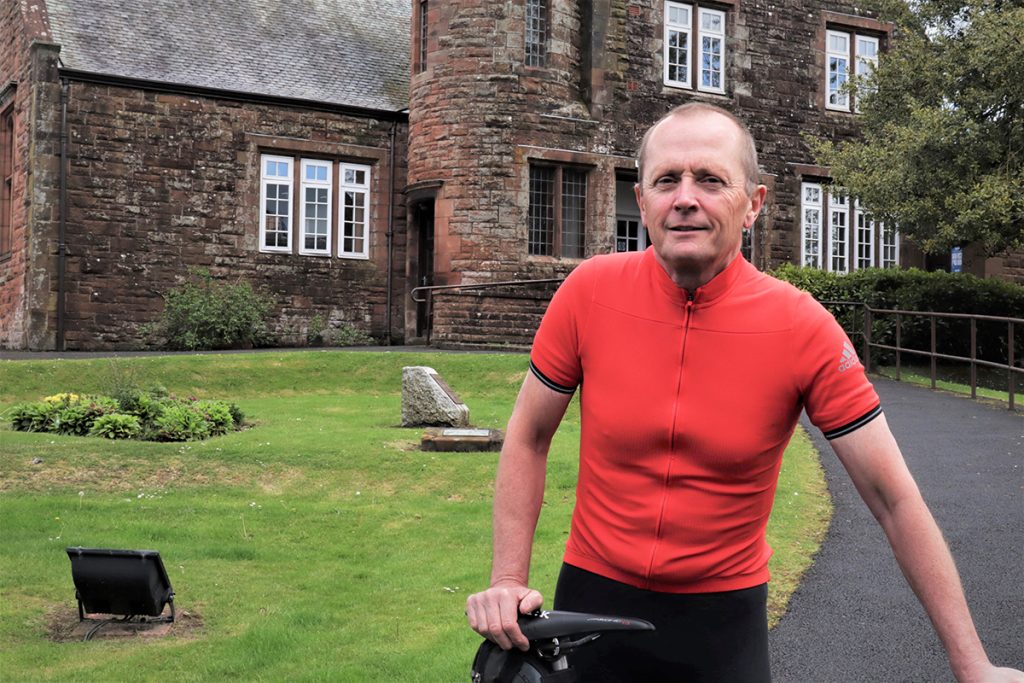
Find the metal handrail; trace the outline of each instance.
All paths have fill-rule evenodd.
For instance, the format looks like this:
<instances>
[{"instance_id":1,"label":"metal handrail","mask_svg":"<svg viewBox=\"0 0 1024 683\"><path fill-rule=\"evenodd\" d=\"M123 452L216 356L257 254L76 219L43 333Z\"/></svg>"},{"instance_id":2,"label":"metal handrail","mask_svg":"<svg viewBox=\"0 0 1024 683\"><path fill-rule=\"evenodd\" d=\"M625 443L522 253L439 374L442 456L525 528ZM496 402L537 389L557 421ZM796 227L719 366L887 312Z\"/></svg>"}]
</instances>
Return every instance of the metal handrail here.
<instances>
[{"instance_id":1,"label":"metal handrail","mask_svg":"<svg viewBox=\"0 0 1024 683\"><path fill-rule=\"evenodd\" d=\"M1016 325L1024 326L1024 319L1019 318L972 314L873 308L862 302L840 301L821 301L823 305L860 307L863 312L863 322L860 330L846 330L852 336L859 336L863 341L864 368L871 368L871 349L893 351L896 355L896 380L900 381L902 354L906 353L930 358L930 374L931 388L935 389L937 385L937 359L970 363L970 376L971 398L977 398L977 370L979 366L1007 370L1008 410L1015 410L1016 374L1024 374L1024 367L1016 367L1014 341ZM941 318L970 320L970 356L959 356L937 352L936 321ZM999 363L977 358L977 325L978 321L1007 323L1007 363ZM930 318L930 350L907 348L902 345L902 319L907 316ZM896 315L896 344L892 345L872 341L873 322L876 315Z\"/></svg>"},{"instance_id":2,"label":"metal handrail","mask_svg":"<svg viewBox=\"0 0 1024 683\"><path fill-rule=\"evenodd\" d=\"M565 278L550 278L546 279L518 280L499 281L484 283L448 285L420 286L415 288L410 291L410 295L413 301L420 303L425 303L428 299L419 299L416 295L417 292L424 291L428 293L428 297L432 296L434 291L443 290L459 290L480 289L504 286L526 285L539 284L558 283L562 282Z\"/></svg>"},{"instance_id":3,"label":"metal handrail","mask_svg":"<svg viewBox=\"0 0 1024 683\"><path fill-rule=\"evenodd\" d=\"M501 287L558 283L562 282L565 278L543 278L545 279L511 280L469 284L443 285L420 286L410 290L410 296L415 303L427 303L426 316L427 320L426 329L426 343L430 345L433 325L433 296L435 291L441 291L485 289ZM421 299L416 296L421 292L426 292L426 299Z\"/></svg>"}]
</instances>

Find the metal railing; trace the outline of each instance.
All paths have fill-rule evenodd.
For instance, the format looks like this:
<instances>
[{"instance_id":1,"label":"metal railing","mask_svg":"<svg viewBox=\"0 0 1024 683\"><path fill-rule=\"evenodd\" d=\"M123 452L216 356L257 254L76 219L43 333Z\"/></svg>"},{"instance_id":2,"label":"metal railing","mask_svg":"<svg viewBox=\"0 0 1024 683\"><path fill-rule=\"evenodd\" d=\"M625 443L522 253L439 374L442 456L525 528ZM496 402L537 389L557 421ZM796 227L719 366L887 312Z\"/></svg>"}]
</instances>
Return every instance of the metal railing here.
<instances>
[{"instance_id":1,"label":"metal railing","mask_svg":"<svg viewBox=\"0 0 1024 683\"><path fill-rule=\"evenodd\" d=\"M425 343L430 344L433 325L433 296L435 292L451 291L455 292L471 290L490 289L501 287L538 285L545 284L561 283L564 279L564 278L554 278L498 281L493 282L469 284L418 286L410 291L410 298L418 304L426 303L426 328ZM426 298L418 298L419 293L425 293Z\"/></svg>"},{"instance_id":2,"label":"metal railing","mask_svg":"<svg viewBox=\"0 0 1024 683\"><path fill-rule=\"evenodd\" d=\"M1008 410L1015 410L1016 378L1018 374L1024 375L1024 368L1015 353L1015 330L1018 325L1024 329L1024 319L983 315L885 309L872 308L861 302L837 301L822 301L825 306L846 306L862 311L861 329L857 329L855 315L853 329L846 330L851 337L858 336L863 342L863 360L865 368L871 369L872 350L895 352L895 380L901 380L902 360L904 354L929 357L931 389L936 389L937 383L938 360L969 363L971 398L977 398L978 382L978 368L983 367L1006 371ZM969 357L938 352L937 323L939 319L969 320ZM1006 363L996 362L978 357L978 322L1006 323ZM912 317L929 319L930 349L926 350L903 346L903 321ZM874 324L883 316L894 316L894 344L881 343L873 339Z\"/></svg>"}]
</instances>

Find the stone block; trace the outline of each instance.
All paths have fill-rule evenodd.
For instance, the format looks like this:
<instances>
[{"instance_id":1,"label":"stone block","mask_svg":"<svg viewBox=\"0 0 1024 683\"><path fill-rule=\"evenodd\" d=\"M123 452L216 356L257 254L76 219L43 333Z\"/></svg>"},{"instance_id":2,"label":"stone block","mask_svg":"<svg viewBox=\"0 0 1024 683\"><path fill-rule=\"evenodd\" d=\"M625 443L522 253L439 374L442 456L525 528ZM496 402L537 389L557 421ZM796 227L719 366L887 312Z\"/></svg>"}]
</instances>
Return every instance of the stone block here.
<instances>
[{"instance_id":1,"label":"stone block","mask_svg":"<svg viewBox=\"0 0 1024 683\"><path fill-rule=\"evenodd\" d=\"M469 409L436 372L433 368L422 366L408 366L403 368L402 405L402 426L436 426L465 427L469 425Z\"/></svg>"}]
</instances>

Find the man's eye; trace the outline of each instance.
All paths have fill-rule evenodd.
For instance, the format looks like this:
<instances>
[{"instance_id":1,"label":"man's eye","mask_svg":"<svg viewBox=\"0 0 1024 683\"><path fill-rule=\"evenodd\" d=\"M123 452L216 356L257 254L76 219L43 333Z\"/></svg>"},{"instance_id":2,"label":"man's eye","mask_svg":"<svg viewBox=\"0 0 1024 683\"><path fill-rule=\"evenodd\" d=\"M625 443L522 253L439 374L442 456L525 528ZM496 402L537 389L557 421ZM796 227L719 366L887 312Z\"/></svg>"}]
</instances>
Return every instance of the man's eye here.
<instances>
[{"instance_id":1,"label":"man's eye","mask_svg":"<svg viewBox=\"0 0 1024 683\"><path fill-rule=\"evenodd\" d=\"M709 186L720 186L725 183L719 178L715 176L706 176L700 179L701 184Z\"/></svg>"},{"instance_id":2,"label":"man's eye","mask_svg":"<svg viewBox=\"0 0 1024 683\"><path fill-rule=\"evenodd\" d=\"M671 176L665 176L658 178L655 182L656 185L664 185L671 184L676 182L675 178Z\"/></svg>"}]
</instances>

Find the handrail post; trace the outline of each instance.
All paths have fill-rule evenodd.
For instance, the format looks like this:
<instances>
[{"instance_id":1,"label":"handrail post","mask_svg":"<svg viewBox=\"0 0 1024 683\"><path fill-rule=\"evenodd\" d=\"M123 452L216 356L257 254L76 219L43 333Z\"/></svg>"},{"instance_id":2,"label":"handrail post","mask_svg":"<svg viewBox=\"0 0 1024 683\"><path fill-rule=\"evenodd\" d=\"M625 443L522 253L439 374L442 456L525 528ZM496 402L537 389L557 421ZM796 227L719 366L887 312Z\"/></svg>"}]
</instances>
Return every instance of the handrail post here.
<instances>
[{"instance_id":1,"label":"handrail post","mask_svg":"<svg viewBox=\"0 0 1024 683\"><path fill-rule=\"evenodd\" d=\"M930 343L931 341L930 353L931 390L936 389L937 373L937 360L936 356L937 348L937 338L936 334L937 320L937 316L930 316Z\"/></svg>"},{"instance_id":2,"label":"handrail post","mask_svg":"<svg viewBox=\"0 0 1024 683\"><path fill-rule=\"evenodd\" d=\"M864 358L865 372L871 372L871 352L872 336L871 332L872 328L872 309L864 303L864 317L863 321L864 333L864 350L863 354Z\"/></svg>"},{"instance_id":3,"label":"handrail post","mask_svg":"<svg viewBox=\"0 0 1024 683\"><path fill-rule=\"evenodd\" d=\"M977 352L976 343L976 318L970 317L970 367L971 393L972 399L977 398L977 381L976 374L977 370L976 361Z\"/></svg>"},{"instance_id":4,"label":"handrail post","mask_svg":"<svg viewBox=\"0 0 1024 683\"><path fill-rule=\"evenodd\" d=\"M426 344L429 346L431 342L433 323L433 290L427 290L426 313Z\"/></svg>"},{"instance_id":5,"label":"handrail post","mask_svg":"<svg viewBox=\"0 0 1024 683\"><path fill-rule=\"evenodd\" d=\"M1015 408L1015 379L1014 364L1015 360L1014 337L1014 323L1011 319L1008 323L1008 407L1012 412Z\"/></svg>"},{"instance_id":6,"label":"handrail post","mask_svg":"<svg viewBox=\"0 0 1024 683\"><path fill-rule=\"evenodd\" d=\"M900 313L896 313L896 380L901 381L901 322L902 318Z\"/></svg>"}]
</instances>

